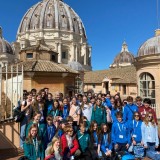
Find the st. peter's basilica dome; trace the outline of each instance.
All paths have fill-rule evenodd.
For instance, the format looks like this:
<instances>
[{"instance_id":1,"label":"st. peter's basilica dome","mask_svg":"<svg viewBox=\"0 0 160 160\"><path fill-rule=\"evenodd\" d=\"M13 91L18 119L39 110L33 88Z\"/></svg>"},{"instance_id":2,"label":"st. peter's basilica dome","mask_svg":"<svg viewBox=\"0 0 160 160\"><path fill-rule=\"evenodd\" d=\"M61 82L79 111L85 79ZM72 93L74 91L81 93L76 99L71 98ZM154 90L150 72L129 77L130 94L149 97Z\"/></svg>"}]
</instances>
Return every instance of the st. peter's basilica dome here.
<instances>
[{"instance_id":1,"label":"st. peter's basilica dome","mask_svg":"<svg viewBox=\"0 0 160 160\"><path fill-rule=\"evenodd\" d=\"M41 45L39 43L49 50L51 49L54 53L55 59L57 59L57 63L67 64L74 61L79 63L87 70L91 70L91 47L88 43L87 40L84 26L82 21L75 11L69 6L61 0L42 0L33 6L26 12L21 21L17 34L17 41L21 50L25 50L28 48L37 48L37 45ZM50 57L53 57L50 52ZM44 57L48 57L47 55ZM47 59L53 59L49 58Z\"/></svg>"}]
</instances>

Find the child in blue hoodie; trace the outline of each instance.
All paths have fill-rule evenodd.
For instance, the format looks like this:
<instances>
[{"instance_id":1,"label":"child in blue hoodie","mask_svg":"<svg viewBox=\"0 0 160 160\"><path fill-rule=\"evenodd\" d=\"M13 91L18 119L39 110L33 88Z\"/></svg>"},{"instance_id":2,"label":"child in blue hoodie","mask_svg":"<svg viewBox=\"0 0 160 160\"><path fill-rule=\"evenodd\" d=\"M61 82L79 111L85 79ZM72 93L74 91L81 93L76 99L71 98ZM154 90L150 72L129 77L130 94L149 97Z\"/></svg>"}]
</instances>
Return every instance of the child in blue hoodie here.
<instances>
[{"instance_id":1,"label":"child in blue hoodie","mask_svg":"<svg viewBox=\"0 0 160 160\"><path fill-rule=\"evenodd\" d=\"M142 158L144 154L144 148L142 146L143 142L142 144L142 135L141 131L142 121L140 120L140 116L139 112L135 112L134 115L133 120L129 122L128 121L131 133L131 137L132 143L133 145L129 148L129 152L133 152L134 150L135 157L140 158Z\"/></svg>"},{"instance_id":2,"label":"child in blue hoodie","mask_svg":"<svg viewBox=\"0 0 160 160\"><path fill-rule=\"evenodd\" d=\"M133 97L129 96L127 98L127 104L128 105L124 106L124 114L123 112L124 116L123 117L123 121L128 121L133 120L133 116L134 112L138 112L138 108L133 102Z\"/></svg>"},{"instance_id":3,"label":"child in blue hoodie","mask_svg":"<svg viewBox=\"0 0 160 160\"><path fill-rule=\"evenodd\" d=\"M140 120L140 116L139 112L135 112L133 118L133 120L129 122L129 126L130 128L132 141L133 145L136 145L141 143L142 141L142 136L141 129L142 121Z\"/></svg>"},{"instance_id":4,"label":"child in blue hoodie","mask_svg":"<svg viewBox=\"0 0 160 160\"><path fill-rule=\"evenodd\" d=\"M100 141L100 148L102 152L102 155L105 159L111 157L112 153L113 146L112 145L111 136L108 124L101 124L100 135L99 134L100 139L99 137Z\"/></svg>"},{"instance_id":5,"label":"child in blue hoodie","mask_svg":"<svg viewBox=\"0 0 160 160\"><path fill-rule=\"evenodd\" d=\"M122 112L123 114L122 101L119 99L115 100L114 104L115 102L114 106L111 111L111 115L112 121L113 123L117 121L116 114L118 112Z\"/></svg>"},{"instance_id":6,"label":"child in blue hoodie","mask_svg":"<svg viewBox=\"0 0 160 160\"><path fill-rule=\"evenodd\" d=\"M122 114L121 112L117 112L116 116L117 118L117 122L114 122L112 126L112 136L111 136L113 144L114 144L114 148L116 152L123 151L127 151L131 142L131 139L130 130L127 123L122 120L123 115Z\"/></svg>"},{"instance_id":7,"label":"child in blue hoodie","mask_svg":"<svg viewBox=\"0 0 160 160\"><path fill-rule=\"evenodd\" d=\"M107 107L111 110L112 109L112 105L110 99L111 95L110 97L110 94L106 94L106 99L105 100Z\"/></svg>"}]
</instances>

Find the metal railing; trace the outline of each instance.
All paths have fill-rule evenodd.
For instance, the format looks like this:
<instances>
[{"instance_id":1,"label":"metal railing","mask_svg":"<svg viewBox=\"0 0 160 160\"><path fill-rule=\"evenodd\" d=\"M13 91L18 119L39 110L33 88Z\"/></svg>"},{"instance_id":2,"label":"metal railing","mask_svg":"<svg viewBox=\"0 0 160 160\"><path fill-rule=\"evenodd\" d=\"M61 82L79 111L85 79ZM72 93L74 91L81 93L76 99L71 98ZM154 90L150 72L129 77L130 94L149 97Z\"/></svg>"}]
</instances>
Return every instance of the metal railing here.
<instances>
[{"instance_id":1,"label":"metal railing","mask_svg":"<svg viewBox=\"0 0 160 160\"><path fill-rule=\"evenodd\" d=\"M2 63L0 66L0 121L2 120L9 119L7 118L12 119L13 115L13 108L16 106L19 99L23 99L23 65L19 64L16 64L10 65L7 63Z\"/></svg>"}]
</instances>

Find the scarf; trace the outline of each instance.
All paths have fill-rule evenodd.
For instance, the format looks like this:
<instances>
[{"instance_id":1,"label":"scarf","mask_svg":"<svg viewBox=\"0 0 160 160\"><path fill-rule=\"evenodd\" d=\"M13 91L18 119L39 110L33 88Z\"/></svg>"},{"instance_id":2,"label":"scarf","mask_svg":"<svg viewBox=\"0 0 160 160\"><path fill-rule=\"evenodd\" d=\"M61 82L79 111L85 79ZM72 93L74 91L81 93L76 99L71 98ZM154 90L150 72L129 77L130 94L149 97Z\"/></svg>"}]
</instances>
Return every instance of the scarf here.
<instances>
[{"instance_id":1,"label":"scarf","mask_svg":"<svg viewBox=\"0 0 160 160\"><path fill-rule=\"evenodd\" d=\"M67 135L66 136L66 137L69 149L73 147L73 138Z\"/></svg>"}]
</instances>

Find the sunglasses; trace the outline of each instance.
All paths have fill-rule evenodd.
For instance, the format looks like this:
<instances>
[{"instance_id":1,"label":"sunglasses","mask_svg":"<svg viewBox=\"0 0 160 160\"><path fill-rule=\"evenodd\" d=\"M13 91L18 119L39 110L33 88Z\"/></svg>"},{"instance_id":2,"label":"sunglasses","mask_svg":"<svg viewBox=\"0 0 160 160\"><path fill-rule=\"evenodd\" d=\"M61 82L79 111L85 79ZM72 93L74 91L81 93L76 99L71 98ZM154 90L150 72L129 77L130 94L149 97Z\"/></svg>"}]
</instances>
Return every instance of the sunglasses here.
<instances>
[{"instance_id":1,"label":"sunglasses","mask_svg":"<svg viewBox=\"0 0 160 160\"><path fill-rule=\"evenodd\" d=\"M139 117L139 115L134 115L135 117Z\"/></svg>"},{"instance_id":2,"label":"sunglasses","mask_svg":"<svg viewBox=\"0 0 160 160\"><path fill-rule=\"evenodd\" d=\"M148 116L149 118L153 118L153 116Z\"/></svg>"}]
</instances>

